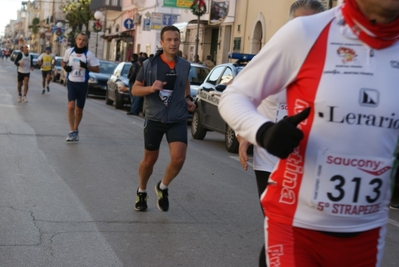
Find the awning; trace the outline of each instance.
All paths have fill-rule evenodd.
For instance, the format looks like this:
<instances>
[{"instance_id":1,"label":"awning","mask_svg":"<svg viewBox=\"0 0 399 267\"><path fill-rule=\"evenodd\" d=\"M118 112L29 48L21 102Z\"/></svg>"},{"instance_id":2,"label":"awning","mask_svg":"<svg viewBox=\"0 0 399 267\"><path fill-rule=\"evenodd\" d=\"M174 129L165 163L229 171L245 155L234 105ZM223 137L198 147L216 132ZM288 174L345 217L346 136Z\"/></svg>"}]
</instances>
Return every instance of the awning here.
<instances>
[{"instance_id":1,"label":"awning","mask_svg":"<svg viewBox=\"0 0 399 267\"><path fill-rule=\"evenodd\" d=\"M181 42L185 42L186 36L186 29L188 25L188 22L179 22L181 23L176 23L172 25L176 27L180 30L180 38Z\"/></svg>"},{"instance_id":2,"label":"awning","mask_svg":"<svg viewBox=\"0 0 399 267\"><path fill-rule=\"evenodd\" d=\"M133 42L133 34L134 30L126 30L128 31L116 32L118 33L105 34L101 36L103 38L109 41L113 39L120 40L122 40L126 42Z\"/></svg>"}]
</instances>

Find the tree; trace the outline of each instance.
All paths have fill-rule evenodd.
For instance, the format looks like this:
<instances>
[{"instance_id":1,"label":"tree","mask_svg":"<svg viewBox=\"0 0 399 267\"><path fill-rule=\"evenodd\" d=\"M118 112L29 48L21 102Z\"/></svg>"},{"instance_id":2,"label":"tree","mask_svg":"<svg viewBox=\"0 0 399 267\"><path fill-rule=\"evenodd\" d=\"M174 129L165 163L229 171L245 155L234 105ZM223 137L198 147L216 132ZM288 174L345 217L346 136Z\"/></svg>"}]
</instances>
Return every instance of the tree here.
<instances>
[{"instance_id":1,"label":"tree","mask_svg":"<svg viewBox=\"0 0 399 267\"><path fill-rule=\"evenodd\" d=\"M89 21L94 19L93 15L90 11L90 4L91 0L79 0L75 2L68 0L65 4L60 7L66 15L66 20L72 30L68 36L68 40L71 44L71 46L74 46L74 37L77 33L82 31L83 25L88 29Z\"/></svg>"}]
</instances>

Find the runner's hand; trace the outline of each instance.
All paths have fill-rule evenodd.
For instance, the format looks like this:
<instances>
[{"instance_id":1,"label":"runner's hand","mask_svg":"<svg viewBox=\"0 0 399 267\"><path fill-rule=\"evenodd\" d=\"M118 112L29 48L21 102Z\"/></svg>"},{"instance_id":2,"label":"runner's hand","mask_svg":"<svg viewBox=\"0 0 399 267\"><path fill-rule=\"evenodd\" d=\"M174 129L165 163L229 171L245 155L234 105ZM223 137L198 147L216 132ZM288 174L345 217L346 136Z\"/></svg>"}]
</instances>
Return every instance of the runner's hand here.
<instances>
[{"instance_id":1,"label":"runner's hand","mask_svg":"<svg viewBox=\"0 0 399 267\"><path fill-rule=\"evenodd\" d=\"M310 106L301 112L293 116L284 119L276 123L268 122L261 126L258 131L256 137L258 143L263 147L271 154L283 159L287 158L294 150L297 147L304 136L302 131L296 126L303 121L306 120L310 113Z\"/></svg>"},{"instance_id":2,"label":"runner's hand","mask_svg":"<svg viewBox=\"0 0 399 267\"><path fill-rule=\"evenodd\" d=\"M248 156L247 152L248 148L250 145L250 143L239 135L237 135L237 139L239 143L239 155L240 163L244 170L248 170Z\"/></svg>"},{"instance_id":3,"label":"runner's hand","mask_svg":"<svg viewBox=\"0 0 399 267\"><path fill-rule=\"evenodd\" d=\"M84 62L80 60L80 67L86 69L87 71L88 67L87 63Z\"/></svg>"},{"instance_id":4,"label":"runner's hand","mask_svg":"<svg viewBox=\"0 0 399 267\"><path fill-rule=\"evenodd\" d=\"M66 65L63 67L66 72L68 73L72 71L72 67L68 65Z\"/></svg>"}]
</instances>

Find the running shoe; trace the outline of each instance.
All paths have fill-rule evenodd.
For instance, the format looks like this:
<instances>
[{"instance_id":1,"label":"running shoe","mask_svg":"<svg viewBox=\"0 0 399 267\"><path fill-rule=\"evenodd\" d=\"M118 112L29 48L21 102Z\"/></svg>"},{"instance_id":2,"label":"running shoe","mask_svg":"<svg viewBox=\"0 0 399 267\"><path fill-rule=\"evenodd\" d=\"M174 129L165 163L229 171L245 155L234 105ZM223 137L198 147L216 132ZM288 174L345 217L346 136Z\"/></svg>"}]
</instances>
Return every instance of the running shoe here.
<instances>
[{"instance_id":1,"label":"running shoe","mask_svg":"<svg viewBox=\"0 0 399 267\"><path fill-rule=\"evenodd\" d=\"M146 211L147 209L147 193L145 192L139 192L137 188L136 202L135 205L135 210L138 211Z\"/></svg>"},{"instance_id":2,"label":"running shoe","mask_svg":"<svg viewBox=\"0 0 399 267\"><path fill-rule=\"evenodd\" d=\"M20 103L22 98L22 96L20 94L17 99L17 102Z\"/></svg>"},{"instance_id":3,"label":"running shoe","mask_svg":"<svg viewBox=\"0 0 399 267\"><path fill-rule=\"evenodd\" d=\"M50 90L49 86L47 86L47 92L51 91Z\"/></svg>"},{"instance_id":4,"label":"running shoe","mask_svg":"<svg viewBox=\"0 0 399 267\"><path fill-rule=\"evenodd\" d=\"M22 102L25 103L29 102L28 101L26 96L23 96L22 98Z\"/></svg>"},{"instance_id":5,"label":"running shoe","mask_svg":"<svg viewBox=\"0 0 399 267\"><path fill-rule=\"evenodd\" d=\"M393 210L399 210L399 204L394 204L396 205L390 205L389 208Z\"/></svg>"},{"instance_id":6,"label":"running shoe","mask_svg":"<svg viewBox=\"0 0 399 267\"><path fill-rule=\"evenodd\" d=\"M155 187L155 191L158 199L157 200L157 205L158 209L165 212L168 211L169 207L168 194L168 189L163 189L165 190L160 189L160 185L161 181L157 183Z\"/></svg>"},{"instance_id":7,"label":"running shoe","mask_svg":"<svg viewBox=\"0 0 399 267\"><path fill-rule=\"evenodd\" d=\"M43 94L45 94L45 90L43 88L42 93Z\"/></svg>"},{"instance_id":8,"label":"running shoe","mask_svg":"<svg viewBox=\"0 0 399 267\"><path fill-rule=\"evenodd\" d=\"M71 142L75 140L75 131L69 131L68 135L66 139L67 142Z\"/></svg>"},{"instance_id":9,"label":"running shoe","mask_svg":"<svg viewBox=\"0 0 399 267\"><path fill-rule=\"evenodd\" d=\"M74 132L74 141L79 141L79 132L80 131L76 130Z\"/></svg>"}]
</instances>

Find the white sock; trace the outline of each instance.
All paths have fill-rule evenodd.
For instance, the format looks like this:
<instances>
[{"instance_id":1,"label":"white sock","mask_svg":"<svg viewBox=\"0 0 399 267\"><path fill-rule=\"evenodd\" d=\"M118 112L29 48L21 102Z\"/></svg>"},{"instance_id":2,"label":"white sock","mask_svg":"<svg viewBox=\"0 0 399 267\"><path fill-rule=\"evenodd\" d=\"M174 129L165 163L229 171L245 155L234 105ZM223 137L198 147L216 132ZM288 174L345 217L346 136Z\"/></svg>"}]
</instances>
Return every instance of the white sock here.
<instances>
[{"instance_id":1,"label":"white sock","mask_svg":"<svg viewBox=\"0 0 399 267\"><path fill-rule=\"evenodd\" d=\"M138 191L140 193L146 193L146 190L143 190L139 188Z\"/></svg>"},{"instance_id":2,"label":"white sock","mask_svg":"<svg viewBox=\"0 0 399 267\"><path fill-rule=\"evenodd\" d=\"M160 187L161 190L164 190L168 188L169 187L164 184L162 183L164 182L161 182L159 187Z\"/></svg>"}]
</instances>

